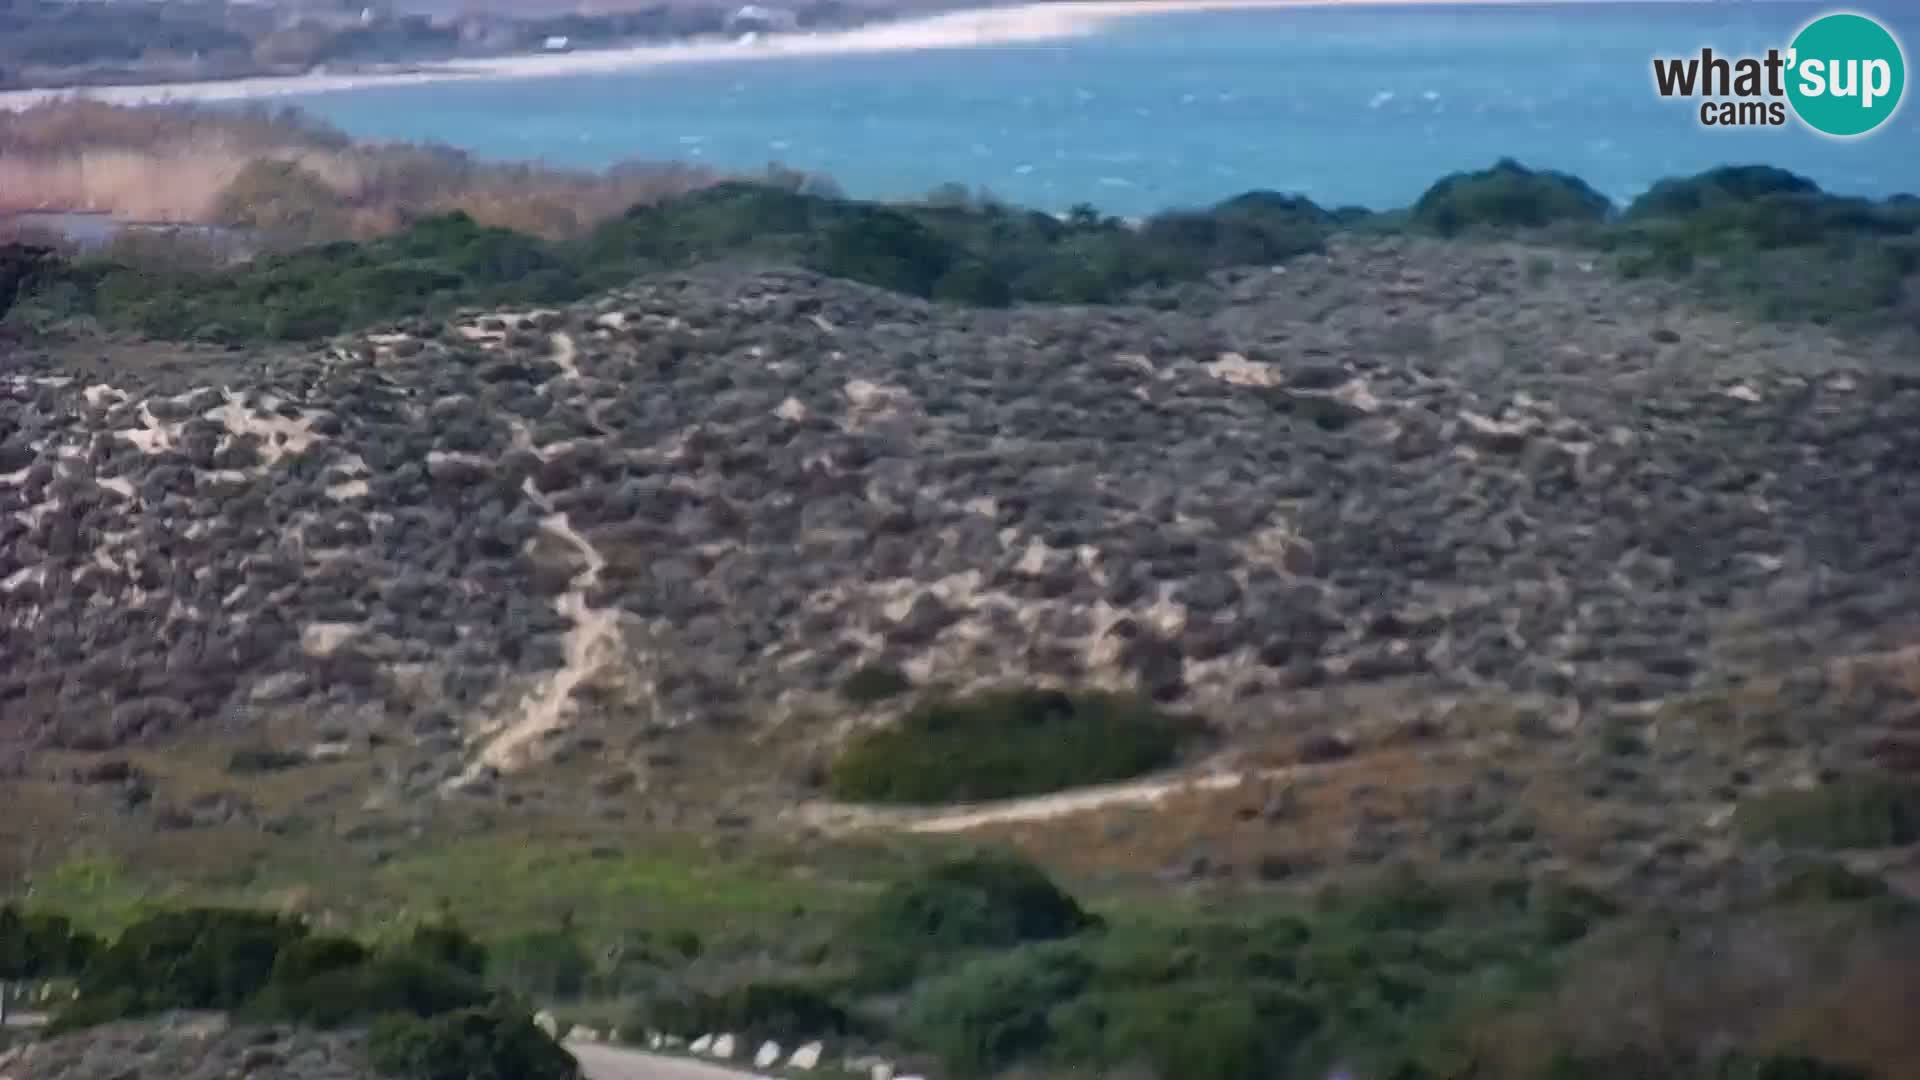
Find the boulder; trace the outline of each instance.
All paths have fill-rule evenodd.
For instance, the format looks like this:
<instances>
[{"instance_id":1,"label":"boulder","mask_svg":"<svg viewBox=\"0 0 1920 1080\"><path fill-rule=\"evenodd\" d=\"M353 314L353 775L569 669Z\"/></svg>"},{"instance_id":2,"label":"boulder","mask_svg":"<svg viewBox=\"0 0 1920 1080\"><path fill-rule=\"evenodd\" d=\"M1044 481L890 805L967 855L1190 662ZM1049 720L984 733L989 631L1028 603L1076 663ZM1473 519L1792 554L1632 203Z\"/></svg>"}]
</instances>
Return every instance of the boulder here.
<instances>
[{"instance_id":1,"label":"boulder","mask_svg":"<svg viewBox=\"0 0 1920 1080\"><path fill-rule=\"evenodd\" d=\"M723 1059L731 1059L735 1052L735 1037L731 1034L722 1034L715 1038L711 1046L711 1055Z\"/></svg>"},{"instance_id":2,"label":"boulder","mask_svg":"<svg viewBox=\"0 0 1920 1080\"><path fill-rule=\"evenodd\" d=\"M777 1042L768 1041L763 1043L754 1058L754 1067L763 1069L768 1068L777 1063L781 1055L781 1048Z\"/></svg>"},{"instance_id":3,"label":"boulder","mask_svg":"<svg viewBox=\"0 0 1920 1080\"><path fill-rule=\"evenodd\" d=\"M789 1068L808 1070L815 1068L819 1064L824 1048L822 1042L816 1041L806 1044L796 1049L787 1062Z\"/></svg>"}]
</instances>

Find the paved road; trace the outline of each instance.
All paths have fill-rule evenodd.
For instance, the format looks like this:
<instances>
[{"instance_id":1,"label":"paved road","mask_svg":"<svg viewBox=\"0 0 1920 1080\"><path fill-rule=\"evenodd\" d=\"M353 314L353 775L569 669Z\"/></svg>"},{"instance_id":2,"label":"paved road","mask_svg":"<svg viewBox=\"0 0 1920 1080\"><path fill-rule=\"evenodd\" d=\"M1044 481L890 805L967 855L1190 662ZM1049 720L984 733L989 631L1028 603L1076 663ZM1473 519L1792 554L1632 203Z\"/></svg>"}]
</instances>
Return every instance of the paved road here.
<instances>
[{"instance_id":1,"label":"paved road","mask_svg":"<svg viewBox=\"0 0 1920 1080\"><path fill-rule=\"evenodd\" d=\"M684 1058L659 1055L600 1044L568 1040L565 1045L580 1064L587 1080L771 1080L762 1074Z\"/></svg>"},{"instance_id":2,"label":"paved road","mask_svg":"<svg viewBox=\"0 0 1920 1080\"><path fill-rule=\"evenodd\" d=\"M772 1080L760 1074L686 1058L659 1055L607 1045L569 1040L564 1046L579 1062L587 1080ZM46 1024L47 1017L45 1013L9 1011L6 1020L7 1027L36 1027Z\"/></svg>"}]
</instances>

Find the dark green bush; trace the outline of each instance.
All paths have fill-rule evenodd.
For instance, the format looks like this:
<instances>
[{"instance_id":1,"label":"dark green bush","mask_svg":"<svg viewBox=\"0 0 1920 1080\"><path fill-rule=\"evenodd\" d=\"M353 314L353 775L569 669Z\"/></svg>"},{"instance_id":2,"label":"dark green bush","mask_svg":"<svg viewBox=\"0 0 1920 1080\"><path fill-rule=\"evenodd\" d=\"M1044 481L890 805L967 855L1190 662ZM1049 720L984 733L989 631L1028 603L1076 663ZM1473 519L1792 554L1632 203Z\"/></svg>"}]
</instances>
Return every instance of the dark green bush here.
<instances>
[{"instance_id":1,"label":"dark green bush","mask_svg":"<svg viewBox=\"0 0 1920 1080\"><path fill-rule=\"evenodd\" d=\"M1306 200L1267 192L1248 193L1207 210L1173 212L1138 232L1088 209L1070 222L989 202L890 205L805 193L777 185L734 182L631 210L578 241L553 245L503 229L482 227L462 212L423 218L398 233L365 243L326 243L261 258L237 268L137 265L96 256L9 276L26 282L26 295L45 317L91 317L110 327L158 337L234 343L315 338L410 316L444 314L457 307L572 301L645 273L715 259L761 259L789 263L912 295L971 305L1002 306L1015 301L1107 302L1138 286L1193 279L1213 269L1244 262L1271 263L1320 246L1335 219ZM289 236L326 228L309 210L315 194L297 173L276 165L255 177L278 191L272 206L248 211L273 216L272 231Z\"/></svg>"},{"instance_id":2,"label":"dark green bush","mask_svg":"<svg viewBox=\"0 0 1920 1080\"><path fill-rule=\"evenodd\" d=\"M752 1041L767 1039L790 1041L849 1035L861 1029L852 1016L823 989L792 982L754 982L715 993L692 992L654 996L643 1005L631 1026L666 1032L730 1032Z\"/></svg>"},{"instance_id":3,"label":"dark green bush","mask_svg":"<svg viewBox=\"0 0 1920 1080\"><path fill-rule=\"evenodd\" d=\"M398 1012L423 1018L482 1005L493 996L476 978L402 952L372 955L359 964L320 971L298 981L277 982L251 1005L250 1011L262 1016L295 1020L321 1027L332 1027Z\"/></svg>"},{"instance_id":4,"label":"dark green bush","mask_svg":"<svg viewBox=\"0 0 1920 1080\"><path fill-rule=\"evenodd\" d=\"M592 959L576 936L568 932L548 931L522 935L500 942L492 951L487 970L494 980L520 993L541 998L576 998L582 993L593 969Z\"/></svg>"},{"instance_id":5,"label":"dark green bush","mask_svg":"<svg viewBox=\"0 0 1920 1080\"><path fill-rule=\"evenodd\" d=\"M478 977L486 973L489 960L487 949L460 927L450 922L438 922L416 926L407 941L406 949L427 962L441 965Z\"/></svg>"},{"instance_id":6,"label":"dark green bush","mask_svg":"<svg viewBox=\"0 0 1920 1080\"><path fill-rule=\"evenodd\" d=\"M402 1015L384 1017L373 1026L368 1045L370 1061L378 1071L397 1080L578 1080L579 1067L572 1057L523 1013L505 1005L466 1009L428 1018Z\"/></svg>"},{"instance_id":7,"label":"dark green bush","mask_svg":"<svg viewBox=\"0 0 1920 1080\"><path fill-rule=\"evenodd\" d=\"M930 298L943 302L982 307L1005 307L1014 300L1012 284L988 264L976 258L958 262L949 269L934 283Z\"/></svg>"},{"instance_id":8,"label":"dark green bush","mask_svg":"<svg viewBox=\"0 0 1920 1080\"><path fill-rule=\"evenodd\" d=\"M1322 1023L1317 1005L1279 983L1194 980L1176 985L1142 986L1090 993L1055 1011L1051 1020L1060 1040L1057 1051L1065 1060L1098 1062L1113 1065L1144 1061L1160 1076L1197 1080L1239 1080L1246 1077L1291 1075L1295 1057Z\"/></svg>"},{"instance_id":9,"label":"dark green bush","mask_svg":"<svg viewBox=\"0 0 1920 1080\"><path fill-rule=\"evenodd\" d=\"M1619 267L1630 276L1649 274L1692 275L1708 292L1774 319L1807 320L1822 324L1871 326L1890 317L1901 318L1908 280L1920 266L1920 218L1905 197L1876 201L1828 194L1804 177L1766 166L1732 166L1659 182L1629 206L1619 227L1599 237L1601 244L1620 252Z\"/></svg>"},{"instance_id":10,"label":"dark green bush","mask_svg":"<svg viewBox=\"0 0 1920 1080\"><path fill-rule=\"evenodd\" d=\"M868 664L854 671L842 683L840 689L841 696L850 702L857 704L872 704L895 697L912 689L913 683L898 667L881 664Z\"/></svg>"},{"instance_id":11,"label":"dark green bush","mask_svg":"<svg viewBox=\"0 0 1920 1080\"><path fill-rule=\"evenodd\" d=\"M339 970L357 967L369 959L370 951L359 942L349 938L329 936L316 936L298 939L289 943L281 949L275 961L270 977L270 984L281 986L297 985L319 976Z\"/></svg>"},{"instance_id":12,"label":"dark green bush","mask_svg":"<svg viewBox=\"0 0 1920 1080\"><path fill-rule=\"evenodd\" d=\"M19 283L24 320L40 326L71 317L153 337L232 344L310 339L412 316L439 316L459 307L565 303L648 273L718 259L783 262L942 302L989 306L1018 302L1103 303L1124 300L1137 288L1193 281L1224 267L1272 264L1320 248L1336 229L1386 236L1413 227L1450 236L1468 228L1551 228L1560 238L1613 250L1623 274L1693 276L1706 293L1774 317L1853 326L1911 317L1909 279L1920 270L1920 198L1897 197L1877 202L1829 195L1803 177L1765 166L1731 166L1659 182L1615 220L1609 201L1578 178L1502 160L1489 169L1444 176L1408 210L1374 213L1349 206L1330 212L1302 197L1254 190L1205 208L1168 210L1133 228L1084 205L1062 219L974 198L888 205L804 192L788 185L734 182L632 210L577 241L548 243L454 213L424 218L398 233L365 243L327 243L263 257L239 268L160 260L130 249L65 261L0 247L0 297ZM250 222L290 236L329 229L310 179L278 162L248 179L272 197L245 212L274 219Z\"/></svg>"},{"instance_id":13,"label":"dark green bush","mask_svg":"<svg viewBox=\"0 0 1920 1080\"><path fill-rule=\"evenodd\" d=\"M858 961L860 982L871 987L900 986L959 952L1065 938L1101 925L1033 864L1012 856L980 852L971 856L943 861L888 887L853 918L846 937Z\"/></svg>"},{"instance_id":14,"label":"dark green bush","mask_svg":"<svg viewBox=\"0 0 1920 1080\"><path fill-rule=\"evenodd\" d=\"M827 781L835 798L875 802L938 803L1027 795L1134 777L1174 762L1182 736L1178 726L1144 699L1122 695L1015 689L923 703L908 713L897 726L873 732L854 742L833 762Z\"/></svg>"},{"instance_id":15,"label":"dark green bush","mask_svg":"<svg viewBox=\"0 0 1920 1080\"><path fill-rule=\"evenodd\" d=\"M941 861L886 889L861 916L860 932L936 950L1003 946L1066 937L1097 926L1099 922L1032 863L1011 855L985 852Z\"/></svg>"},{"instance_id":16,"label":"dark green bush","mask_svg":"<svg viewBox=\"0 0 1920 1080\"><path fill-rule=\"evenodd\" d=\"M911 1041L938 1055L950 1067L967 1076L985 1076L1025 1058L1043 1056L1055 1043L1054 1012L1083 993L1095 973L1092 965L1080 950L1066 944L1029 946L1012 952L985 956L945 976L936 978L916 992L900 1025Z\"/></svg>"},{"instance_id":17,"label":"dark green bush","mask_svg":"<svg viewBox=\"0 0 1920 1080\"><path fill-rule=\"evenodd\" d=\"M1104 938L1039 943L979 956L918 986L900 1023L904 1035L965 1075L984 1075L1028 1061L1115 1068L1144 1063L1159 1075L1224 1080L1240 1077L1292 1075L1307 1053L1309 1040L1323 1027L1322 1007L1287 981L1246 975L1228 937L1249 945L1260 935L1226 927L1210 949L1181 944L1176 939L1148 937L1121 945Z\"/></svg>"},{"instance_id":18,"label":"dark green bush","mask_svg":"<svg viewBox=\"0 0 1920 1080\"><path fill-rule=\"evenodd\" d=\"M332 1026L394 1012L428 1016L485 1004L492 996L473 972L446 962L470 963L474 959L454 934L430 934L391 952L373 952L354 940L312 936L296 921L266 913L223 909L192 909L152 916L128 928L87 963L78 980L79 998L58 1018L63 1029L170 1009L241 1011L254 1016Z\"/></svg>"},{"instance_id":19,"label":"dark green bush","mask_svg":"<svg viewBox=\"0 0 1920 1080\"><path fill-rule=\"evenodd\" d=\"M0 905L0 981L78 975L101 949L101 942L92 935L75 930L66 916L45 912L24 911L12 904Z\"/></svg>"},{"instance_id":20,"label":"dark green bush","mask_svg":"<svg viewBox=\"0 0 1920 1080\"><path fill-rule=\"evenodd\" d=\"M135 1012L181 1009L237 1009L267 986L281 950L307 933L296 921L269 914L242 910L201 908L152 916L127 928L116 940L95 955L79 977L80 1000L114 998Z\"/></svg>"},{"instance_id":21,"label":"dark green bush","mask_svg":"<svg viewBox=\"0 0 1920 1080\"><path fill-rule=\"evenodd\" d=\"M1689 177L1662 179L1630 203L1623 216L1629 220L1653 217L1681 217L1730 203L1750 202L1774 196L1810 196L1822 194L1820 188L1811 180L1788 171L1768 166L1745 165L1720 167Z\"/></svg>"},{"instance_id":22,"label":"dark green bush","mask_svg":"<svg viewBox=\"0 0 1920 1080\"><path fill-rule=\"evenodd\" d=\"M54 264L53 251L48 247L15 243L0 244L0 318L4 318L21 291L32 288L35 280Z\"/></svg>"},{"instance_id":23,"label":"dark green bush","mask_svg":"<svg viewBox=\"0 0 1920 1080\"><path fill-rule=\"evenodd\" d=\"M1791 847L1839 850L1897 847L1920 842L1920 785L1876 778L1843 780L1809 791L1782 792L1748 799L1737 808L1736 823L1748 839L1775 842Z\"/></svg>"},{"instance_id":24,"label":"dark green bush","mask_svg":"<svg viewBox=\"0 0 1920 1080\"><path fill-rule=\"evenodd\" d=\"M1410 212L1413 224L1449 236L1471 227L1538 228L1565 223L1593 223L1603 221L1613 209L1609 200L1578 178L1561 172L1531 170L1510 159L1503 159L1487 170L1455 173L1442 178L1423 193Z\"/></svg>"},{"instance_id":25,"label":"dark green bush","mask_svg":"<svg viewBox=\"0 0 1920 1080\"><path fill-rule=\"evenodd\" d=\"M1212 268L1276 264L1298 255L1321 250L1336 221L1334 217L1307 198L1268 191L1250 191L1224 201L1205 211L1172 211L1148 218L1140 235L1146 246L1168 256L1157 277L1168 279L1195 277Z\"/></svg>"},{"instance_id":26,"label":"dark green bush","mask_svg":"<svg viewBox=\"0 0 1920 1080\"><path fill-rule=\"evenodd\" d=\"M956 249L924 224L903 212L867 207L863 211L827 226L820 239L821 250L812 263L824 273L916 296L932 296L935 283L941 280L956 263Z\"/></svg>"},{"instance_id":27,"label":"dark green bush","mask_svg":"<svg viewBox=\"0 0 1920 1080\"><path fill-rule=\"evenodd\" d=\"M1857 1067L1837 1064L1799 1055L1773 1055L1759 1060L1752 1065L1748 1073L1752 1080L1875 1080L1869 1070ZM1728 1080L1746 1080L1737 1072L1726 1070L1734 1074Z\"/></svg>"}]
</instances>

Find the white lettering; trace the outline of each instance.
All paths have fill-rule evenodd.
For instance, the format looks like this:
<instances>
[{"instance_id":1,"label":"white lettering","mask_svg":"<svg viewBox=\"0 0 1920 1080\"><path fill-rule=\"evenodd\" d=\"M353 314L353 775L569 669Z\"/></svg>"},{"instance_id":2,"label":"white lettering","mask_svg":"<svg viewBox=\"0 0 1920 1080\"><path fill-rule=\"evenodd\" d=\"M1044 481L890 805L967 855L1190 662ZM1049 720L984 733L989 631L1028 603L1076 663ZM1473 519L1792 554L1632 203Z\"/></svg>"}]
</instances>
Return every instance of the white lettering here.
<instances>
[{"instance_id":1,"label":"white lettering","mask_svg":"<svg viewBox=\"0 0 1920 1080\"><path fill-rule=\"evenodd\" d=\"M1802 91L1805 95L1816 97L1824 96L1827 92L1825 77L1825 61L1811 58L1800 62L1799 69L1801 75Z\"/></svg>"},{"instance_id":2,"label":"white lettering","mask_svg":"<svg viewBox=\"0 0 1920 1080\"><path fill-rule=\"evenodd\" d=\"M1875 98L1887 96L1891 89L1891 69L1887 60L1871 60L1866 63L1862 95L1862 108L1870 108Z\"/></svg>"},{"instance_id":3,"label":"white lettering","mask_svg":"<svg viewBox=\"0 0 1920 1080\"><path fill-rule=\"evenodd\" d=\"M1830 91L1836 97L1856 96L1859 84L1859 63L1856 59L1843 61L1828 61L1831 69L1830 80Z\"/></svg>"}]
</instances>

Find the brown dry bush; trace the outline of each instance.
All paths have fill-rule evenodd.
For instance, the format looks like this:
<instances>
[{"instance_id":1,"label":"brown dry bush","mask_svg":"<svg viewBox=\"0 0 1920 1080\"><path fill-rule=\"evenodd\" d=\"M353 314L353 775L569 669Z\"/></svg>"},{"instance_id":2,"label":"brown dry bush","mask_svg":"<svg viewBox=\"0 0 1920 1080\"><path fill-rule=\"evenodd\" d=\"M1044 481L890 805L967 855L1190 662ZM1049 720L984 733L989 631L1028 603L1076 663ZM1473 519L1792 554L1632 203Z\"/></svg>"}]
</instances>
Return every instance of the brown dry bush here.
<instances>
[{"instance_id":1,"label":"brown dry bush","mask_svg":"<svg viewBox=\"0 0 1920 1080\"><path fill-rule=\"evenodd\" d=\"M1920 971L1910 960L1920 954L1920 925L1884 923L1849 913L1825 910L1791 914L1776 912L1721 919L1708 926L1669 927L1665 932L1625 927L1601 935L1588 945L1558 990L1542 1002L1480 1025L1472 1042L1484 1077L1519 1078L1540 1076L1558 1054L1625 1076L1691 1076L1729 1053L1800 1053L1888 1077L1920 1076Z\"/></svg>"},{"instance_id":2,"label":"brown dry bush","mask_svg":"<svg viewBox=\"0 0 1920 1080\"><path fill-rule=\"evenodd\" d=\"M65 98L0 116L0 214L39 209L105 211L123 219L204 224L253 224L247 204L268 197L267 223L294 242L365 238L395 229L416 215L463 209L483 224L505 226L553 239L576 235L629 207L677 196L726 178L710 170L671 163L626 163L602 172L479 162L452 148L406 144L360 144L292 109L217 110L193 106L132 107ZM296 194L300 209L292 221L279 220Z\"/></svg>"}]
</instances>

